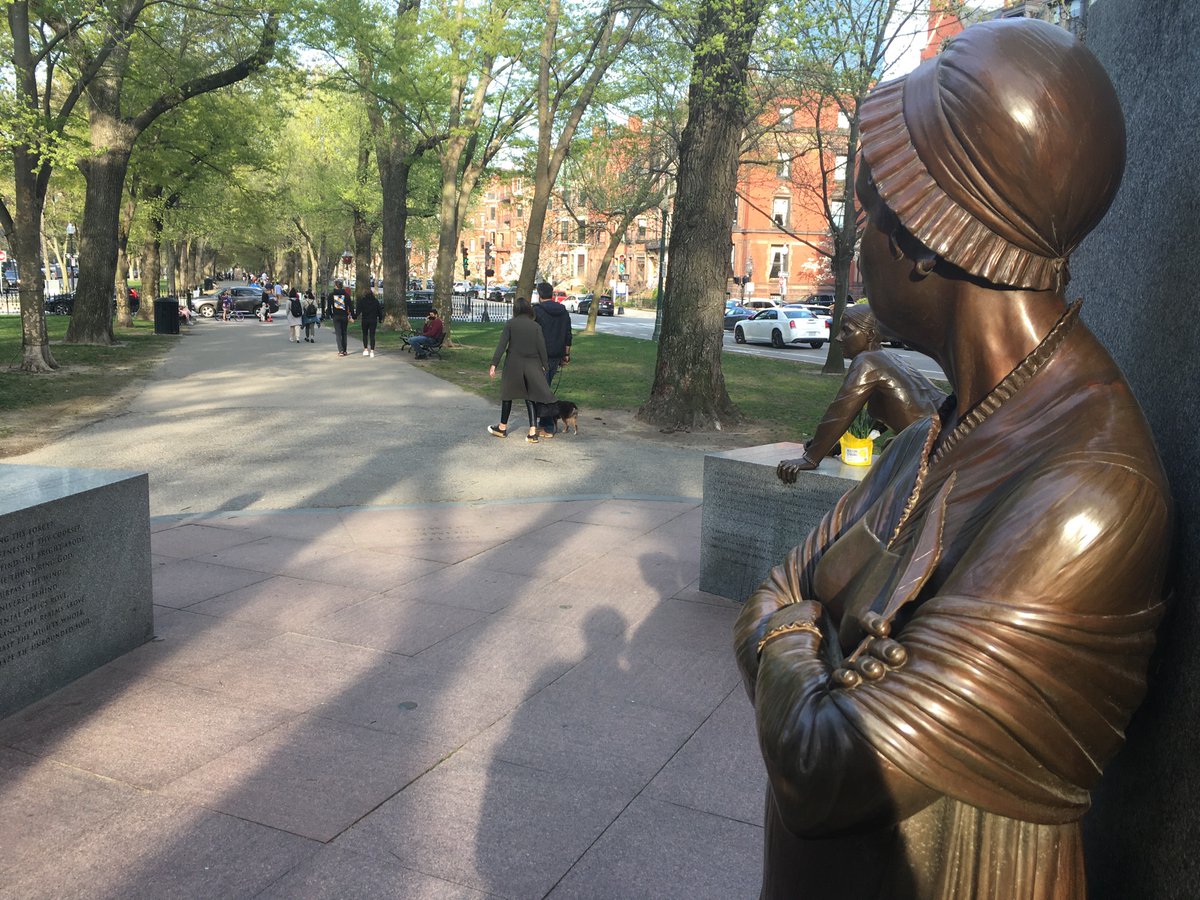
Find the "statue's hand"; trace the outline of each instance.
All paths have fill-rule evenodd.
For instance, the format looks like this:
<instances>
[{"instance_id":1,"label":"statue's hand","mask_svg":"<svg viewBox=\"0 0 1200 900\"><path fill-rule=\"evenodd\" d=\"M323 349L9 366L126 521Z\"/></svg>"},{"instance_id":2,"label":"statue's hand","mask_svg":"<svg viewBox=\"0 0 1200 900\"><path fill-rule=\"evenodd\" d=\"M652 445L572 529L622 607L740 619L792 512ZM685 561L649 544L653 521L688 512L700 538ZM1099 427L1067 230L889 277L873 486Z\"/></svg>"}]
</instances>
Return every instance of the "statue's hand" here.
<instances>
[{"instance_id":1,"label":"statue's hand","mask_svg":"<svg viewBox=\"0 0 1200 900\"><path fill-rule=\"evenodd\" d=\"M811 460L806 455L799 458L783 460L777 465L777 477L785 483L791 484L795 482L797 475L800 471L817 469L819 462Z\"/></svg>"}]
</instances>

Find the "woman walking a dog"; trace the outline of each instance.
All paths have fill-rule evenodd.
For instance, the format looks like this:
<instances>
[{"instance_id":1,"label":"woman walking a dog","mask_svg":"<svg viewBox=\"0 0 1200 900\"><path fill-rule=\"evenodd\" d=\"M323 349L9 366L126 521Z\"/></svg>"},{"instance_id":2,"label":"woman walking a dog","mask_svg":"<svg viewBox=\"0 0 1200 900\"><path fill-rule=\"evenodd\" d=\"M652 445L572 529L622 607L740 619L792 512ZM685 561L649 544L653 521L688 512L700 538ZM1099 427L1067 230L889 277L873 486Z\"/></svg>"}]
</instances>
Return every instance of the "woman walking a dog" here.
<instances>
[{"instance_id":1,"label":"woman walking a dog","mask_svg":"<svg viewBox=\"0 0 1200 900\"><path fill-rule=\"evenodd\" d=\"M546 379L548 360L546 346L542 330L535 320L532 304L527 298L519 297L514 300L513 316L505 325L492 360L488 376L494 379L502 356L507 352L502 373L500 423L488 427L489 433L499 438L506 438L508 431L507 423L514 400L525 400L530 427L526 438L527 443L538 443L535 403L555 403L556 399Z\"/></svg>"}]
</instances>

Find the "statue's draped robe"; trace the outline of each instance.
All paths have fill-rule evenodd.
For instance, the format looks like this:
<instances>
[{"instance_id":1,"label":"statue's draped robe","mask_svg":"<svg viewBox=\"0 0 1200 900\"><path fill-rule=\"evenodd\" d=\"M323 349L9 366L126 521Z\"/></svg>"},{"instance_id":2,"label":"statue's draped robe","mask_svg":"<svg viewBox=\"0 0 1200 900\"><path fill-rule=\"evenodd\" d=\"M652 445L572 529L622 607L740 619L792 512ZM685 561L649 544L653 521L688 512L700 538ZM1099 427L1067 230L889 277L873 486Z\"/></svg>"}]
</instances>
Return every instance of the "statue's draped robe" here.
<instances>
[{"instance_id":1,"label":"statue's draped robe","mask_svg":"<svg viewBox=\"0 0 1200 900\"><path fill-rule=\"evenodd\" d=\"M1128 719L1142 698L1162 597L1171 515L1168 486L1143 416L1115 364L1071 309L1027 360L955 427L943 434L939 415L916 423L899 436L860 485L847 494L746 603L735 633L739 664L756 709L760 743L769 774L764 898L1083 898L1085 887L1079 822L1104 764L1119 748ZM907 650L907 662L855 687L841 687L832 675L865 636L860 617L883 608L911 573L915 546L935 541L941 557L893 620L891 636ZM823 641L806 632L783 635L754 652L771 614L802 599L821 602Z\"/></svg>"}]
</instances>

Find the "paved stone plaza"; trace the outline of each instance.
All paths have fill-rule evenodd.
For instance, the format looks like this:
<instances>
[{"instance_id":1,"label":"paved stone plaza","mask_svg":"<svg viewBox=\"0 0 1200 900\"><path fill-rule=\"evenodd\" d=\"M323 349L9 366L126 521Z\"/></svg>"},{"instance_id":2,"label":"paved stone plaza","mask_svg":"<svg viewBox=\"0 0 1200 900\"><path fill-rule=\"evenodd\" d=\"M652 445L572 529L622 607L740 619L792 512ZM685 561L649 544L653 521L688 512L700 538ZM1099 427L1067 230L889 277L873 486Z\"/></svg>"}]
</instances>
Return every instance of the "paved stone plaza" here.
<instances>
[{"instance_id":1,"label":"paved stone plaza","mask_svg":"<svg viewBox=\"0 0 1200 900\"><path fill-rule=\"evenodd\" d=\"M493 469L481 500L438 502L396 493L403 480L382 469L375 486L390 502L220 512L220 491L277 499L294 487L278 484L287 466L197 486L193 492L212 509L167 511L186 484L177 443L157 497L154 461L150 467L156 640L3 721L0 731L0 897L457 897L734 898L757 894L764 776L755 745L753 715L732 661L730 630L737 605L698 590L701 507L697 497L647 499L586 493L503 498L505 468ZM107 467L124 465L132 431L145 447L159 424L182 427L164 401L182 370L214 357L205 342L262 341L269 331L204 323L189 335L123 418L90 428L20 463L101 454ZM402 361L378 357L355 371L387 398L406 397L430 383L457 411L428 430L436 439L457 427L472 453L499 453L519 467L524 451L573 457L604 451L603 437L538 448L476 436L494 410ZM227 417L251 422L253 396L212 404L201 421L216 434ZM626 447L616 478L634 483L663 453ZM304 416L321 427L301 434L320 443L339 420L336 406L319 405ZM351 444L355 460L387 457L390 434ZM263 365L261 356L229 346L228 367ZM267 355L305 352L277 333ZM419 445L392 408L403 442ZM339 365L328 352L303 366ZM278 450L285 442L265 432L257 438ZM302 442L285 458L317 451ZM375 433L342 423L355 436Z\"/></svg>"}]
</instances>

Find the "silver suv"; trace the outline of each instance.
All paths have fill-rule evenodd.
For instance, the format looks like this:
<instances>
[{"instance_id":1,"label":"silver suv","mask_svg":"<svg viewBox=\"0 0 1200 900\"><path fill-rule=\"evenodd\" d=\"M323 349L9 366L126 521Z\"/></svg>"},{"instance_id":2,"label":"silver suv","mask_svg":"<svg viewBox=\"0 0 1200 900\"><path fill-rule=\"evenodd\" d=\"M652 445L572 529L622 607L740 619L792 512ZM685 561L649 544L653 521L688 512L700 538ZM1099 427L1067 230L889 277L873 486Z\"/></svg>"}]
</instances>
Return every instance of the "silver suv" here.
<instances>
[{"instance_id":1,"label":"silver suv","mask_svg":"<svg viewBox=\"0 0 1200 900\"><path fill-rule=\"evenodd\" d=\"M248 286L236 286L225 289L222 293L228 292L231 297L234 310L255 314L263 301L263 289L255 285ZM206 318L212 318L220 312L220 293L198 298L189 298L189 306L197 313ZM268 296L269 307L272 314L278 311L278 304L273 296Z\"/></svg>"}]
</instances>

